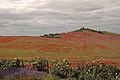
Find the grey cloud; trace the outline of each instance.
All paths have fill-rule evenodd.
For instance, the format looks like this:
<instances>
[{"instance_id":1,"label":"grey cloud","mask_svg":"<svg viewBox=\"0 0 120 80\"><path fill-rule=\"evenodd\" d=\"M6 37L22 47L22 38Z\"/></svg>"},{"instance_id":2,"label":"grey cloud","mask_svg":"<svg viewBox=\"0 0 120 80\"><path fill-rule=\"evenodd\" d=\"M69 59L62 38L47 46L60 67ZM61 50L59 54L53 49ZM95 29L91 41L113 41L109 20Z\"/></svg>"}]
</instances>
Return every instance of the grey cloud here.
<instances>
[{"instance_id":1,"label":"grey cloud","mask_svg":"<svg viewBox=\"0 0 120 80\"><path fill-rule=\"evenodd\" d=\"M120 29L119 24L120 26L120 14L119 16L120 10L120 1L118 0L32 0L34 1L26 0L28 1L22 0L1 0L0 3L1 3L0 12L0 35L38 35L46 33L57 32L61 32L70 31L79 28L83 26L95 29L104 30L120 33L119 29Z\"/></svg>"},{"instance_id":2,"label":"grey cloud","mask_svg":"<svg viewBox=\"0 0 120 80\"><path fill-rule=\"evenodd\" d=\"M6 20L26 20L27 19L28 20L32 18L32 16L29 16L25 14L20 14L8 13L0 13L0 19L3 20L1 19Z\"/></svg>"}]
</instances>

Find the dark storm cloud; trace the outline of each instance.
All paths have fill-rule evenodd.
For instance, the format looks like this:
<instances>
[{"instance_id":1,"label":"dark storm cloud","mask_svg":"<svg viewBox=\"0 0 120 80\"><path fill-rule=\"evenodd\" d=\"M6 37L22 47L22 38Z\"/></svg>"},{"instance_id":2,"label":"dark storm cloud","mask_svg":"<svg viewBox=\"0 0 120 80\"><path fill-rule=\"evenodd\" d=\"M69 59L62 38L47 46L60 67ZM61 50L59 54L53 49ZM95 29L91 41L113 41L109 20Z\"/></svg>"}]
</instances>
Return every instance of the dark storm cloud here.
<instances>
[{"instance_id":1,"label":"dark storm cloud","mask_svg":"<svg viewBox=\"0 0 120 80\"><path fill-rule=\"evenodd\" d=\"M57 32L62 32L69 31L80 28L81 27L87 27L99 30L106 30L114 32L120 33L120 26L119 28L120 22L120 14L119 16L120 10L120 1L118 0L0 0L0 35L38 35L46 33Z\"/></svg>"}]
</instances>

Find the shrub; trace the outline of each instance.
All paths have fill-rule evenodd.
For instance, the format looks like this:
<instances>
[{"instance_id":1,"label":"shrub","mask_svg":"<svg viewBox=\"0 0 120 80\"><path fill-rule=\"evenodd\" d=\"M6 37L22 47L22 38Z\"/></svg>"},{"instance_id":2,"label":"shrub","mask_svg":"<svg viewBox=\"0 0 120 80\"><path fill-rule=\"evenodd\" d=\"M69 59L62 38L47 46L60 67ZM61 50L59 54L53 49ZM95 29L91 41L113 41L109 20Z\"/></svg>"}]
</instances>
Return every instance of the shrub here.
<instances>
[{"instance_id":1,"label":"shrub","mask_svg":"<svg viewBox=\"0 0 120 80\"><path fill-rule=\"evenodd\" d=\"M35 58L35 59L31 61L32 67L34 69L38 71L43 71L48 73L49 71L49 67L48 60L44 58Z\"/></svg>"},{"instance_id":2,"label":"shrub","mask_svg":"<svg viewBox=\"0 0 120 80\"><path fill-rule=\"evenodd\" d=\"M21 61L17 58L12 60L0 59L0 70L3 70L11 68L16 68L20 67L20 65Z\"/></svg>"},{"instance_id":3,"label":"shrub","mask_svg":"<svg viewBox=\"0 0 120 80\"><path fill-rule=\"evenodd\" d=\"M71 63L67 60L66 59L60 60L52 61L51 66L49 69L49 64L47 59L45 58L36 58L30 61L31 65L32 63L32 68L35 70L30 70L26 68L27 69L23 68L18 68L21 67L21 62L23 66L24 64L23 59L22 61L18 59L8 60L4 59L0 59L0 79L2 76L2 78L7 75L6 79L11 78L11 79L12 80L12 78L21 78L22 73L23 74L23 78L25 79L22 80L26 79L27 77L25 76L35 76L32 78L38 78L40 77L40 80L48 79L53 80L58 80L62 79L69 80L119 80L120 78L120 68L117 67L113 65L107 65L102 62L97 62L91 61L93 62L88 62L87 64L83 64L84 62L82 61L82 65L78 66L79 67L73 68L71 67ZM48 73L50 72L50 76L46 76L42 78L40 76L42 76L42 73L37 72L39 71L43 71ZM36 70L38 71L33 71ZM11 77L14 76L16 77ZM50 68L50 71L49 70ZM51 76L52 75L54 76Z\"/></svg>"},{"instance_id":4,"label":"shrub","mask_svg":"<svg viewBox=\"0 0 120 80\"><path fill-rule=\"evenodd\" d=\"M44 34L45 37L52 38L60 38L59 34L55 33L57 34L53 34L49 33L51 34Z\"/></svg>"},{"instance_id":5,"label":"shrub","mask_svg":"<svg viewBox=\"0 0 120 80\"><path fill-rule=\"evenodd\" d=\"M79 67L75 70L74 69L74 73L73 77L74 77L80 80L114 80L119 78L120 74L120 69L114 66L110 65L105 65L104 63L100 62L96 64L95 63L89 64L84 65Z\"/></svg>"},{"instance_id":6,"label":"shrub","mask_svg":"<svg viewBox=\"0 0 120 80\"><path fill-rule=\"evenodd\" d=\"M71 63L65 59L64 59L60 61L57 60L52 62L52 66L50 70L52 72L50 73L61 78L66 78L70 77L72 70Z\"/></svg>"}]
</instances>

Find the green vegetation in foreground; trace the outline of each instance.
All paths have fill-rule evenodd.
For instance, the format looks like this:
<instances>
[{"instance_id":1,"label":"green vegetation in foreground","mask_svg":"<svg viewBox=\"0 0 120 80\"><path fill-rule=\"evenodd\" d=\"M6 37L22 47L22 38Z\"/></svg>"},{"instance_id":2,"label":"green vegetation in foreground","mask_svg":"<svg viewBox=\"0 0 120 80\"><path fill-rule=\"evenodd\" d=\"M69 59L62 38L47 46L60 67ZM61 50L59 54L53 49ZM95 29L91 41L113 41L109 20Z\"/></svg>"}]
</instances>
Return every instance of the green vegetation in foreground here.
<instances>
[{"instance_id":1,"label":"green vegetation in foreground","mask_svg":"<svg viewBox=\"0 0 120 80\"><path fill-rule=\"evenodd\" d=\"M0 70L4 72L6 74L4 70L10 70L14 69L14 72L16 69L18 73L15 75L10 74L10 75L5 76L1 76L1 74L0 73L0 78L3 80L119 80L120 78L120 69L113 64L107 65L100 61L93 60L89 62L85 62L82 60L80 65L76 67L72 67L71 64L71 62L65 59L61 60L53 60L50 67L49 64L50 64L46 58L36 58L28 62L31 64L32 71L33 70L41 72L46 72L46 75L45 75L40 78L40 75L36 76L30 76L30 77L24 74L26 74L27 73L28 69L27 70L27 71L24 69L26 72L26 73L22 74L21 73L19 74L18 68L25 68L24 62L23 60L15 59L12 60L0 59ZM7 74L9 73L8 71ZM32 74L33 75L36 73Z\"/></svg>"}]
</instances>

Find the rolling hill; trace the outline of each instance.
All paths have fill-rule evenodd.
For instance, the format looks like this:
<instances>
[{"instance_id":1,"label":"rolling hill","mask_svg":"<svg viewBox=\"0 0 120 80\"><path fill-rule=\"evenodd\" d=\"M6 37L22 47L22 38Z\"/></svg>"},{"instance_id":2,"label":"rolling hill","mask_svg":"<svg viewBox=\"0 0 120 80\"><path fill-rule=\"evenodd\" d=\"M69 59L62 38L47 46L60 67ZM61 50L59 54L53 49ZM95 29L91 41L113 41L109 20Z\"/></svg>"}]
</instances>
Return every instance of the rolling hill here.
<instances>
[{"instance_id":1,"label":"rolling hill","mask_svg":"<svg viewBox=\"0 0 120 80\"><path fill-rule=\"evenodd\" d=\"M72 61L89 60L94 59L98 59L107 60L108 64L109 62L109 60L116 61L119 65L120 63L120 35L101 31L96 31L91 29L87 29L81 28L81 29L66 33L62 33L55 35L53 34L42 36L1 36L0 39L0 58L14 58L16 57L25 59L29 59L37 57L45 57L51 60L53 59L57 59L66 58ZM52 35L52 38L51 36Z\"/></svg>"}]
</instances>

